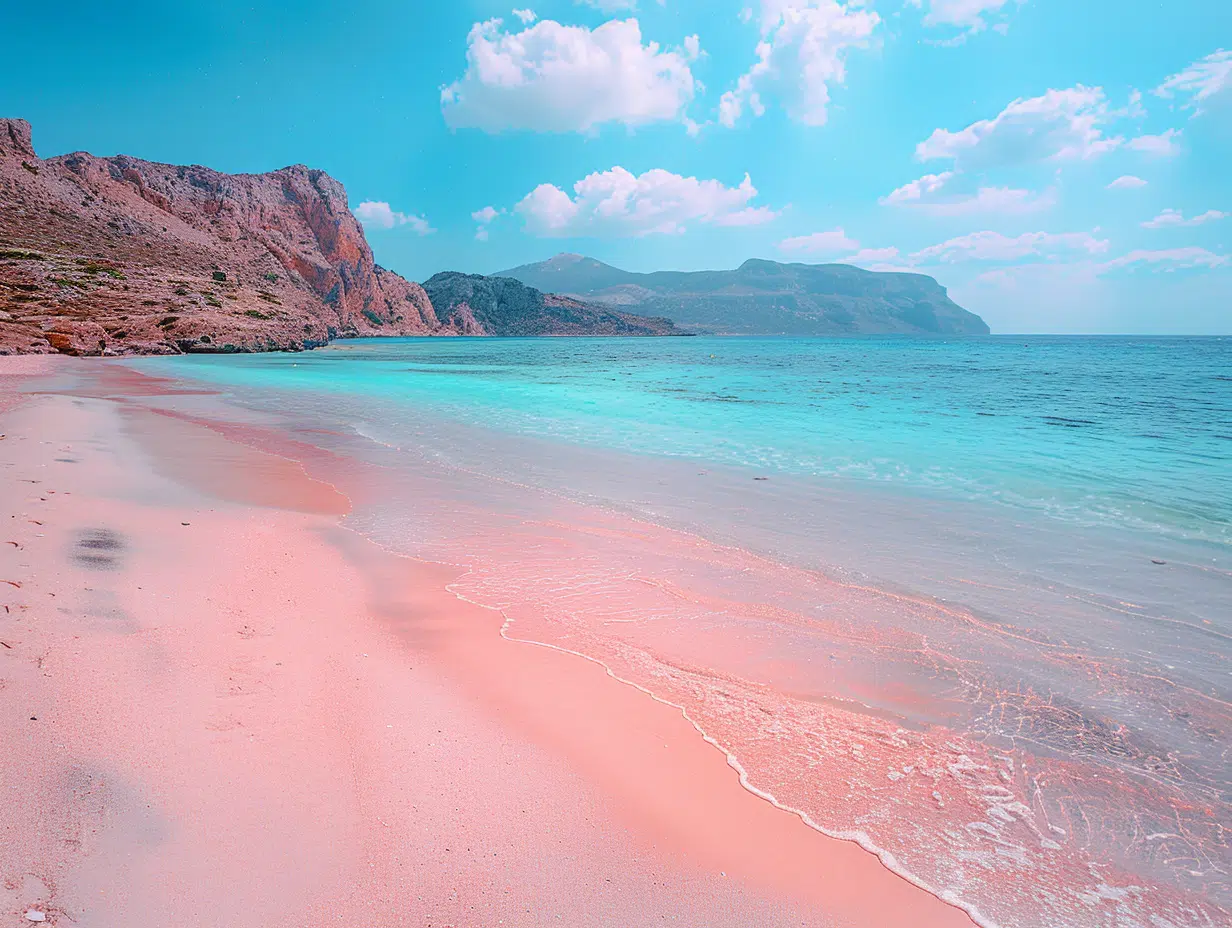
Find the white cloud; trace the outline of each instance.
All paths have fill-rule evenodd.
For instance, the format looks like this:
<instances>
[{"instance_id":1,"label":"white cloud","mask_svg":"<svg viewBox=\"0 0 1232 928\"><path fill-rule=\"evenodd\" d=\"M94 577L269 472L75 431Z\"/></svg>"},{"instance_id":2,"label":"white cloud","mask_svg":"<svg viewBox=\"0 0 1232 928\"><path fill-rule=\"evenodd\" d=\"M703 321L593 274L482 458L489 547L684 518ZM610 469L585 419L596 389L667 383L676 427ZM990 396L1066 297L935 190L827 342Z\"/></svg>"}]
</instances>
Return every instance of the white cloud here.
<instances>
[{"instance_id":1,"label":"white cloud","mask_svg":"<svg viewBox=\"0 0 1232 928\"><path fill-rule=\"evenodd\" d=\"M930 27L946 26L961 28L972 34L980 32L987 28L986 14L998 15L1012 0L927 0L928 8L923 18L923 25ZM1008 25L1002 22L993 27L1004 35ZM922 7L925 0L908 0L913 6Z\"/></svg>"},{"instance_id":2,"label":"white cloud","mask_svg":"<svg viewBox=\"0 0 1232 928\"><path fill-rule=\"evenodd\" d=\"M867 248L861 249L854 254L843 259L843 263L866 266L874 270L880 269L887 266L887 262L896 261L899 257L899 250L895 247L885 247L883 248Z\"/></svg>"},{"instance_id":3,"label":"white cloud","mask_svg":"<svg viewBox=\"0 0 1232 928\"><path fill-rule=\"evenodd\" d=\"M855 265L874 271L912 272L912 268L903 264L897 247L869 248L860 248L859 242L848 237L843 228L839 227L831 230L783 239L777 246L781 251L810 256L819 255L837 255L843 252L855 252L845 256L832 259L837 263Z\"/></svg>"},{"instance_id":4,"label":"white cloud","mask_svg":"<svg viewBox=\"0 0 1232 928\"><path fill-rule=\"evenodd\" d=\"M1173 270L1199 267L1214 268L1227 264L1229 260L1228 256L1217 255L1204 248L1193 246L1173 249L1153 250L1138 249L1099 265L1101 271L1113 270L1138 264L1155 265L1164 270Z\"/></svg>"},{"instance_id":5,"label":"white cloud","mask_svg":"<svg viewBox=\"0 0 1232 928\"><path fill-rule=\"evenodd\" d=\"M1153 93L1161 97L1171 98L1177 94L1183 94L1189 97L1186 107L1195 109L1195 115L1203 111L1200 104L1232 88L1232 51L1221 49L1193 63L1182 71L1167 78Z\"/></svg>"},{"instance_id":6,"label":"white cloud","mask_svg":"<svg viewBox=\"0 0 1232 928\"><path fill-rule=\"evenodd\" d=\"M754 225L769 221L779 215L772 209L748 205L758 194L747 174L736 187L728 187L718 180L700 180L655 168L637 176L619 166L607 171L592 173L573 185L573 196L553 184L541 184L514 207L522 214L529 230L541 236L636 236L681 233L693 222L726 226Z\"/></svg>"},{"instance_id":7,"label":"white cloud","mask_svg":"<svg viewBox=\"0 0 1232 928\"><path fill-rule=\"evenodd\" d=\"M955 176L954 172L944 172L939 174L928 174L898 188L878 201L884 205L900 205L916 203L920 201L925 197L941 190L949 180Z\"/></svg>"},{"instance_id":8,"label":"white cloud","mask_svg":"<svg viewBox=\"0 0 1232 928\"><path fill-rule=\"evenodd\" d=\"M644 44L637 19L608 21L592 30L581 26L564 26L552 20L543 20L518 33L505 32L500 18L475 24L468 35L467 70L463 76L441 90L441 107L450 128L476 128L491 132L513 129L584 133L611 122L634 126L660 121L684 120L684 110L698 89L687 61L701 51L695 42L689 50L664 50L654 41Z\"/></svg>"},{"instance_id":9,"label":"white cloud","mask_svg":"<svg viewBox=\"0 0 1232 928\"><path fill-rule=\"evenodd\" d=\"M1169 129L1159 135L1145 135L1134 138L1127 143L1127 147L1133 150L1155 155L1170 156L1178 154L1181 149L1177 139L1181 134L1180 130Z\"/></svg>"},{"instance_id":10,"label":"white cloud","mask_svg":"<svg viewBox=\"0 0 1232 928\"><path fill-rule=\"evenodd\" d=\"M728 127L734 126L746 108L755 116L763 115L765 108L761 93L772 88L783 94L787 111L792 118L807 125L823 125L827 121L831 84L843 84L846 76L845 57L849 49L866 47L881 19L875 12L860 8L859 0L843 3L836 0L761 0L761 39L756 48L757 61L720 100L719 122Z\"/></svg>"},{"instance_id":11,"label":"white cloud","mask_svg":"<svg viewBox=\"0 0 1232 928\"><path fill-rule=\"evenodd\" d=\"M992 119L979 120L956 132L938 128L924 141L917 145L916 154L920 160L950 159L958 165L980 168L1024 163L1049 159L1092 158L1118 147L1124 140L1120 137L1105 137L1101 127L1110 117L1103 90L1077 85L1065 90L1049 90L1040 97L1014 100Z\"/></svg>"},{"instance_id":12,"label":"white cloud","mask_svg":"<svg viewBox=\"0 0 1232 928\"><path fill-rule=\"evenodd\" d=\"M787 252L799 252L809 254L844 252L859 248L859 242L848 238L842 228L837 228L808 235L785 238L778 243L778 249Z\"/></svg>"},{"instance_id":13,"label":"white cloud","mask_svg":"<svg viewBox=\"0 0 1232 928\"><path fill-rule=\"evenodd\" d=\"M876 271L912 272L920 265L951 264L974 262L1009 264L1025 260L1055 262L1076 256L1087 259L1108 251L1109 243L1088 233L1059 233L1033 232L1011 237L992 231L977 232L953 238L904 256L894 247L862 248L840 228L786 239L778 243L779 250L813 255L855 252L837 259L841 263L858 265Z\"/></svg>"},{"instance_id":14,"label":"white cloud","mask_svg":"<svg viewBox=\"0 0 1232 928\"><path fill-rule=\"evenodd\" d=\"M533 10L527 9L515 9L512 10L513 15L519 19L524 25L528 25L537 19L537 15Z\"/></svg>"},{"instance_id":15,"label":"white cloud","mask_svg":"<svg viewBox=\"0 0 1232 928\"><path fill-rule=\"evenodd\" d=\"M980 187L975 194L958 196L921 203L918 208L932 215L943 216L956 216L990 212L1003 215L1032 213L1049 208L1055 203L1055 194L1051 190L1039 195L1027 189L1000 187Z\"/></svg>"},{"instance_id":16,"label":"white cloud","mask_svg":"<svg viewBox=\"0 0 1232 928\"><path fill-rule=\"evenodd\" d=\"M984 212L996 212L1002 214L1023 214L1047 208L1055 203L1052 191L1040 195L1024 189L1001 187L980 187L972 194L947 194L942 192L956 175L954 171L939 174L929 174L898 188L879 200L880 204L912 207L933 215L946 216L966 215Z\"/></svg>"},{"instance_id":17,"label":"white cloud","mask_svg":"<svg viewBox=\"0 0 1232 928\"><path fill-rule=\"evenodd\" d=\"M914 264L935 262L956 263L967 261L992 261L1007 262L1029 257L1054 257L1068 252L1102 253L1108 249L1108 241L1097 239L1087 233L1058 233L1034 232L1011 237L992 231L982 231L954 238L910 254L910 261Z\"/></svg>"},{"instance_id":18,"label":"white cloud","mask_svg":"<svg viewBox=\"0 0 1232 928\"><path fill-rule=\"evenodd\" d=\"M1122 175L1106 185L1108 189L1132 189L1144 187L1148 182L1134 175Z\"/></svg>"},{"instance_id":19,"label":"white cloud","mask_svg":"<svg viewBox=\"0 0 1232 928\"><path fill-rule=\"evenodd\" d=\"M475 235L475 239L482 242L488 241L489 237L489 231L488 227L491 222L505 211L499 210L492 206L488 205L481 209L471 213L471 218L478 223Z\"/></svg>"},{"instance_id":20,"label":"white cloud","mask_svg":"<svg viewBox=\"0 0 1232 928\"><path fill-rule=\"evenodd\" d=\"M426 219L413 215L394 211L387 202L365 201L356 206L352 212L364 226L385 229L391 229L397 226L408 225L419 235L424 236L435 232Z\"/></svg>"},{"instance_id":21,"label":"white cloud","mask_svg":"<svg viewBox=\"0 0 1232 928\"><path fill-rule=\"evenodd\" d=\"M1226 218L1229 214L1221 211L1212 209L1188 219L1184 218L1182 211L1168 208L1164 210L1151 220L1140 223L1142 227L1150 229L1184 226L1193 226Z\"/></svg>"}]
</instances>

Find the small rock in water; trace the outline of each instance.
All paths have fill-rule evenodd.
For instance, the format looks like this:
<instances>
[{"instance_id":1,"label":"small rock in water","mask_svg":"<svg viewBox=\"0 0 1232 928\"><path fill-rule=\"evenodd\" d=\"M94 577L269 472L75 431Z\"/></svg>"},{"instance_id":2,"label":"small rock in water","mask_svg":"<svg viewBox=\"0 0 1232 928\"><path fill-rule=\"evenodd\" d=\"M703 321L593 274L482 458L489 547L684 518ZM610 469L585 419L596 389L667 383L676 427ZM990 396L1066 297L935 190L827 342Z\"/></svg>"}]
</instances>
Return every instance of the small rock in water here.
<instances>
[{"instance_id":1,"label":"small rock in water","mask_svg":"<svg viewBox=\"0 0 1232 928\"><path fill-rule=\"evenodd\" d=\"M31 908L27 910L24 914L25 919L31 922L42 922L46 920L46 914L39 910Z\"/></svg>"}]
</instances>

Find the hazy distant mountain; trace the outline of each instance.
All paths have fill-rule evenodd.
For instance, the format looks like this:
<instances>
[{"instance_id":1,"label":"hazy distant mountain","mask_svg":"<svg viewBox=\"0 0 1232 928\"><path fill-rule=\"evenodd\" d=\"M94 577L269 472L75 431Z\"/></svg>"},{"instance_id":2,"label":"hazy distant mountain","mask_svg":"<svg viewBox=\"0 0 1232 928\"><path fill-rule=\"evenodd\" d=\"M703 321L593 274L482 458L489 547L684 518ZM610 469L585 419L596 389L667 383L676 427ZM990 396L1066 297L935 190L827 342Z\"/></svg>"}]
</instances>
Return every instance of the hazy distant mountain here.
<instances>
[{"instance_id":1,"label":"hazy distant mountain","mask_svg":"<svg viewBox=\"0 0 1232 928\"><path fill-rule=\"evenodd\" d=\"M423 286L442 325L462 334L503 336L590 335L628 336L680 334L670 320L632 315L607 306L541 291L509 277L490 277L443 271L433 276Z\"/></svg>"},{"instance_id":2,"label":"hazy distant mountain","mask_svg":"<svg viewBox=\"0 0 1232 928\"><path fill-rule=\"evenodd\" d=\"M631 273L581 255L561 254L546 261L510 269L493 276L512 277L540 290L570 295L641 315L668 317L684 329L729 334L831 335L836 334L988 334L989 328L980 317L956 305L934 279L922 274L873 272L842 264L805 265L750 259L735 270L722 271Z\"/></svg>"}]
</instances>

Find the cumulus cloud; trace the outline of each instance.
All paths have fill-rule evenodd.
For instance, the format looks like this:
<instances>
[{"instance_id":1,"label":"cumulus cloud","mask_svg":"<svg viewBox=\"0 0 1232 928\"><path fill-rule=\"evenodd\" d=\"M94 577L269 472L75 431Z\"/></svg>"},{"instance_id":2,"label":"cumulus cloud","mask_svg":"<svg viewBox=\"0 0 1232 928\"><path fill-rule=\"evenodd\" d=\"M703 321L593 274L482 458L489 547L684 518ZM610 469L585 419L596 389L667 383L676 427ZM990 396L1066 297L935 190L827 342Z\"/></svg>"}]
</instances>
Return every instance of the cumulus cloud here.
<instances>
[{"instance_id":1,"label":"cumulus cloud","mask_svg":"<svg viewBox=\"0 0 1232 928\"><path fill-rule=\"evenodd\" d=\"M896 247L863 248L840 228L785 239L778 243L779 250L812 255L846 255L835 259L842 263L857 265L879 271L911 272L921 265L952 264L975 262L991 264L1008 264L1050 262L1079 259L1090 262L1093 256L1102 254L1108 250L1109 242L1087 233L1061 233L1033 232L1010 236L991 231L981 231L957 237L906 255L901 255Z\"/></svg>"},{"instance_id":2,"label":"cumulus cloud","mask_svg":"<svg viewBox=\"0 0 1232 928\"><path fill-rule=\"evenodd\" d=\"M929 174L898 188L878 201L883 205L904 206L918 209L931 215L952 216L989 212L1004 214L1023 214L1047 208L1055 202L1051 191L1041 195L1028 190L1004 187L980 187L973 193L948 193L947 186L957 175L954 171L939 174Z\"/></svg>"},{"instance_id":3,"label":"cumulus cloud","mask_svg":"<svg viewBox=\"0 0 1232 928\"><path fill-rule=\"evenodd\" d=\"M1226 256L1215 254L1204 248L1193 246L1179 248L1158 250L1138 249L1099 265L1100 271L1107 271L1139 264L1154 266L1163 270L1172 270L1203 267L1208 268L1220 267L1227 264L1230 259Z\"/></svg>"},{"instance_id":4,"label":"cumulus cloud","mask_svg":"<svg viewBox=\"0 0 1232 928\"><path fill-rule=\"evenodd\" d=\"M867 47L880 20L876 13L862 8L857 0L845 4L836 0L762 0L760 21L761 39L755 51L758 60L720 100L718 119L723 126L733 127L747 109L756 117L764 113L763 91L774 90L783 96L788 113L794 119L807 125L822 125L827 121L831 84L843 84L846 78L845 59L849 49Z\"/></svg>"},{"instance_id":5,"label":"cumulus cloud","mask_svg":"<svg viewBox=\"0 0 1232 928\"><path fill-rule=\"evenodd\" d=\"M1169 129L1162 133L1155 135L1145 135L1134 138L1127 143L1127 147L1133 150L1149 154L1164 156L1170 156L1178 154L1180 150L1178 139L1181 134L1180 130Z\"/></svg>"},{"instance_id":6,"label":"cumulus cloud","mask_svg":"<svg viewBox=\"0 0 1232 928\"><path fill-rule=\"evenodd\" d=\"M1134 189L1143 187L1147 185L1147 181L1133 175L1122 175L1106 185L1108 189Z\"/></svg>"},{"instance_id":7,"label":"cumulus cloud","mask_svg":"<svg viewBox=\"0 0 1232 928\"><path fill-rule=\"evenodd\" d=\"M859 242L847 237L843 229L839 227L834 229L805 235L786 238L778 243L778 248L783 251L811 254L847 252L859 248Z\"/></svg>"},{"instance_id":8,"label":"cumulus cloud","mask_svg":"<svg viewBox=\"0 0 1232 928\"><path fill-rule=\"evenodd\" d=\"M517 129L560 132L589 132L606 123L620 123L630 127L661 121L680 121L698 86L688 64L701 50L694 40L688 49L665 50L653 41L644 44L637 19L608 21L592 30L582 26L565 26L551 20L540 21L520 32L506 32L500 18L474 24L468 36L467 69L462 77L441 89L441 106L446 123L452 128L476 128L490 132Z\"/></svg>"},{"instance_id":9,"label":"cumulus cloud","mask_svg":"<svg viewBox=\"0 0 1232 928\"><path fill-rule=\"evenodd\" d=\"M426 219L412 214L406 214L392 210L390 203L377 201L365 201L356 206L352 212L365 227L391 229L397 226L409 225L413 231L422 236L435 232Z\"/></svg>"},{"instance_id":10,"label":"cumulus cloud","mask_svg":"<svg viewBox=\"0 0 1232 928\"><path fill-rule=\"evenodd\" d=\"M499 210L492 206L488 205L481 209L471 213L471 218L478 223L475 235L475 239L479 241L484 242L489 239L489 231L488 226L492 221L505 211Z\"/></svg>"},{"instance_id":11,"label":"cumulus cloud","mask_svg":"<svg viewBox=\"0 0 1232 928\"><path fill-rule=\"evenodd\" d=\"M638 176L619 166L607 171L592 173L573 185L573 195L552 184L541 184L515 206L531 232L544 237L580 236L635 236L682 233L690 223L736 226L760 224L777 217L777 212L767 207L749 205L758 194L747 173L739 186L727 187L719 180L680 176L662 169L652 169Z\"/></svg>"},{"instance_id":12,"label":"cumulus cloud","mask_svg":"<svg viewBox=\"0 0 1232 928\"><path fill-rule=\"evenodd\" d=\"M1171 98L1180 95L1188 98L1185 107L1194 109L1196 115L1202 112L1202 104L1209 103L1216 96L1232 89L1232 51L1221 49L1193 63L1183 70L1167 78L1154 92L1158 97Z\"/></svg>"},{"instance_id":13,"label":"cumulus cloud","mask_svg":"<svg viewBox=\"0 0 1232 928\"><path fill-rule=\"evenodd\" d=\"M537 15L533 10L527 9L520 9L514 8L511 13L520 20L525 25L532 23L537 19Z\"/></svg>"},{"instance_id":14,"label":"cumulus cloud","mask_svg":"<svg viewBox=\"0 0 1232 928\"><path fill-rule=\"evenodd\" d=\"M988 27L986 16L998 17L1011 0L909 0L912 6L923 7L927 2L927 9L923 18L923 24L928 27L955 27L966 31L963 35L979 33ZM1007 23L999 22L993 27L1003 34L1007 27ZM1015 0L1020 3L1025 0Z\"/></svg>"},{"instance_id":15,"label":"cumulus cloud","mask_svg":"<svg viewBox=\"0 0 1232 928\"><path fill-rule=\"evenodd\" d=\"M1218 210L1212 209L1188 219L1184 218L1183 211L1169 208L1164 210L1151 220L1140 223L1143 228L1154 229L1184 226L1194 226L1226 218L1230 214Z\"/></svg>"},{"instance_id":16,"label":"cumulus cloud","mask_svg":"<svg viewBox=\"0 0 1232 928\"><path fill-rule=\"evenodd\" d=\"M1092 158L1112 150L1123 144L1123 137L1105 137L1102 127L1111 117L1102 89L1077 85L1065 90L1050 90L1038 97L1014 100L993 118L977 121L958 131L939 128L916 147L916 157L923 161L947 159L962 167L985 168L1053 159Z\"/></svg>"},{"instance_id":17,"label":"cumulus cloud","mask_svg":"<svg viewBox=\"0 0 1232 928\"><path fill-rule=\"evenodd\" d=\"M884 205L901 205L917 203L926 197L940 191L950 179L955 176L954 172L944 172L939 174L929 174L902 186L896 189L886 196L881 198L879 202Z\"/></svg>"},{"instance_id":18,"label":"cumulus cloud","mask_svg":"<svg viewBox=\"0 0 1232 928\"><path fill-rule=\"evenodd\" d=\"M986 261L1007 262L1020 260L1027 257L1046 258L1075 253L1096 254L1106 251L1109 243L1086 233L1061 233L1031 232L1012 237L991 231L982 231L954 238L910 254L910 261L914 264L938 262L943 263L956 263L968 261Z\"/></svg>"},{"instance_id":19,"label":"cumulus cloud","mask_svg":"<svg viewBox=\"0 0 1232 928\"><path fill-rule=\"evenodd\" d=\"M896 271L911 270L897 264L899 257L899 250L895 247L886 247L882 248L864 248L849 256L842 259L843 263L861 266L869 270L880 271Z\"/></svg>"}]
</instances>

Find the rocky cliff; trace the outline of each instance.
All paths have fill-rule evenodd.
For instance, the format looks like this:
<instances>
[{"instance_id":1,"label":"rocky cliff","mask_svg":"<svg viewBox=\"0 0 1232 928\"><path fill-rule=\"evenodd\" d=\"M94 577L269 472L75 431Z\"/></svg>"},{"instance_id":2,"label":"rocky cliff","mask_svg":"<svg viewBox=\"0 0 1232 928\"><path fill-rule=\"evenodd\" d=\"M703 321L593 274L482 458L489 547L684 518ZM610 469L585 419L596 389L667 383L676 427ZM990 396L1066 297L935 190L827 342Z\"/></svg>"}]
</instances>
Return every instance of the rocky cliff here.
<instances>
[{"instance_id":1,"label":"rocky cliff","mask_svg":"<svg viewBox=\"0 0 1232 928\"><path fill-rule=\"evenodd\" d=\"M631 273L584 256L563 254L546 261L500 272L534 287L566 294L628 312L671 317L680 328L724 334L782 335L910 334L921 335L987 334L989 330L983 319L955 304L937 281L923 274L873 272L842 264L806 265L751 259L732 271Z\"/></svg>"},{"instance_id":2,"label":"rocky cliff","mask_svg":"<svg viewBox=\"0 0 1232 928\"><path fill-rule=\"evenodd\" d=\"M314 346L340 336L431 333L443 330L422 287L376 266L360 226L349 210L344 187L325 173L298 165L265 174L229 175L198 166L171 166L123 156L103 158L81 153L40 160L31 143L30 125L23 120L0 119L0 351L62 351L81 354L296 349Z\"/></svg>"},{"instance_id":3,"label":"rocky cliff","mask_svg":"<svg viewBox=\"0 0 1232 928\"><path fill-rule=\"evenodd\" d=\"M511 278L444 272L434 276L424 283L424 287L442 322L463 334L508 336L591 335L634 336L679 334L669 319L636 316L571 298L543 292Z\"/></svg>"}]
</instances>

